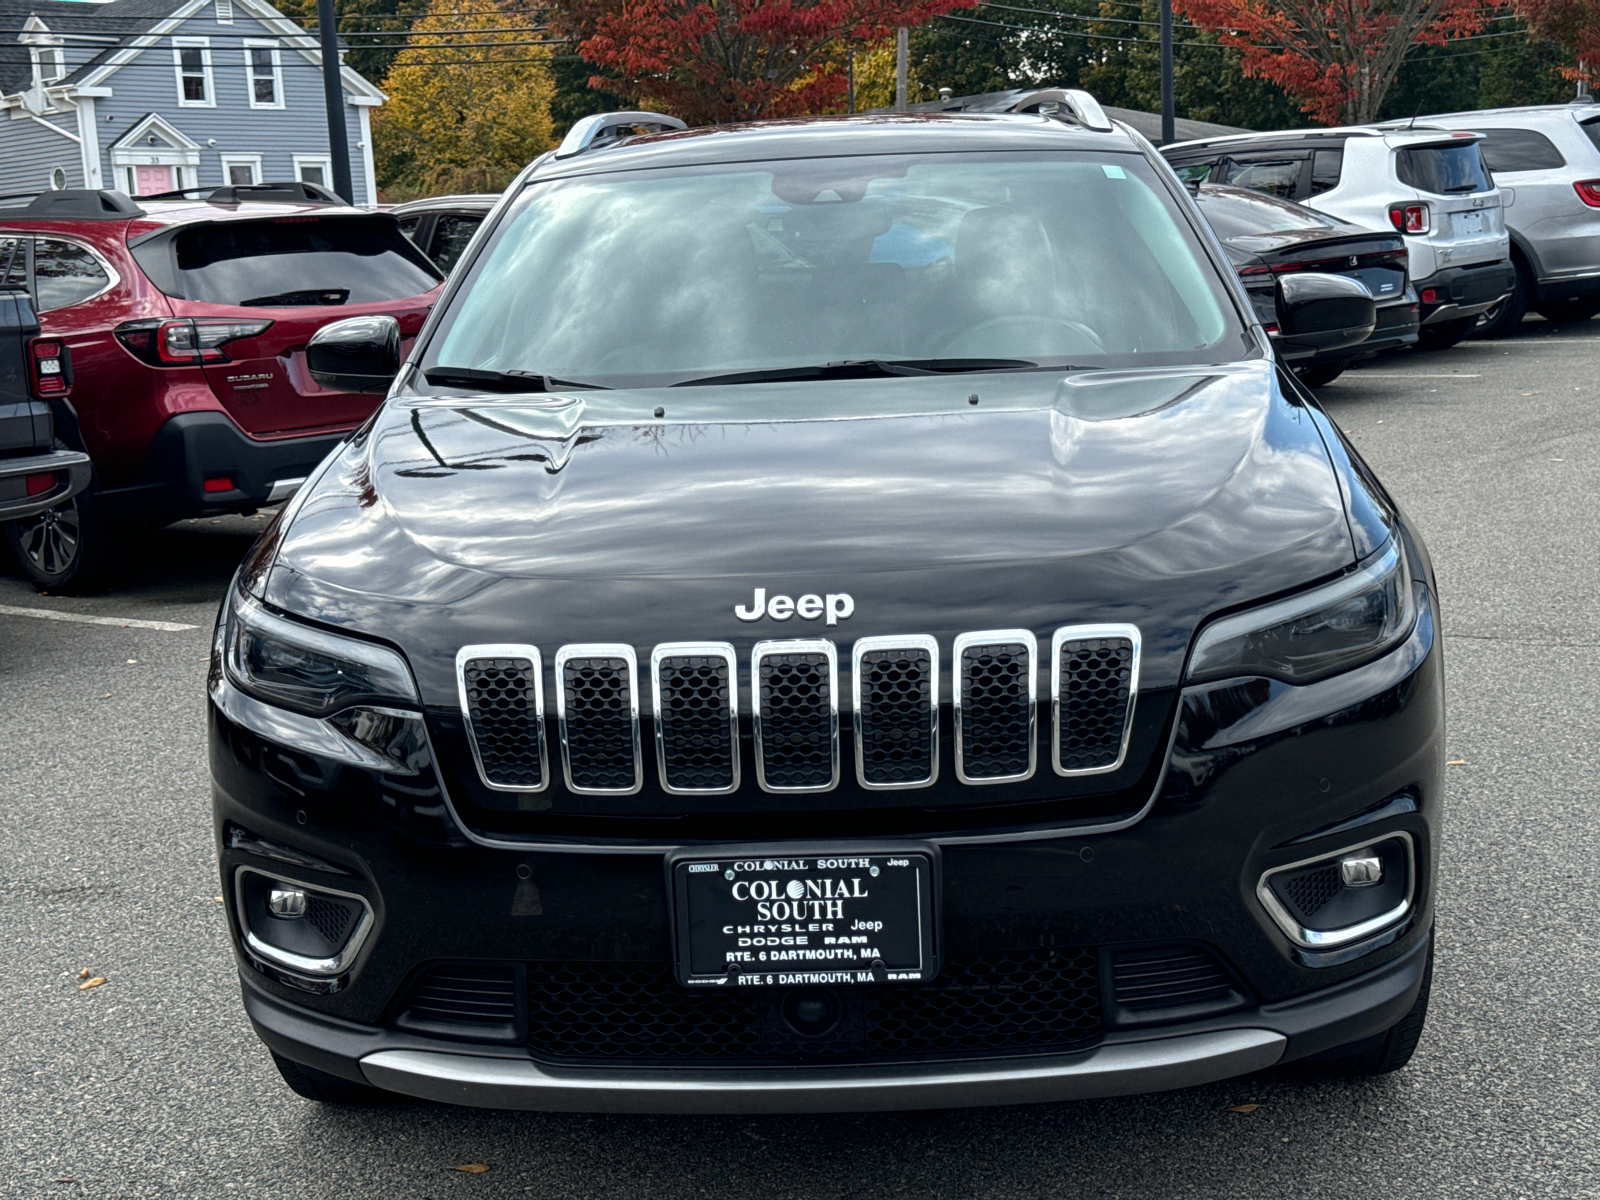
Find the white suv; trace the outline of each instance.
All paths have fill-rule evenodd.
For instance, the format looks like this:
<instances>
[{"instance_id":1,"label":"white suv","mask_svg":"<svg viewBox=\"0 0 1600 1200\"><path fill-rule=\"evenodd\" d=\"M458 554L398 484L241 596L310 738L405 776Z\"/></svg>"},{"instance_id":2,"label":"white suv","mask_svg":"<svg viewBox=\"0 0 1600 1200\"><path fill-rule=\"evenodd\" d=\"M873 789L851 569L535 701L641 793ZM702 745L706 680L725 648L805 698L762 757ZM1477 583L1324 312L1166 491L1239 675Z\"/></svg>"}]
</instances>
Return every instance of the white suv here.
<instances>
[{"instance_id":1,"label":"white suv","mask_svg":"<svg viewBox=\"0 0 1600 1200\"><path fill-rule=\"evenodd\" d=\"M1240 135L1170 144L1160 150L1183 178L1250 188L1292 200L1370 229L1395 229L1404 235L1409 255L1409 273L1420 302L1419 349L1441 349L1456 343L1470 331L1478 317L1512 293L1515 283L1500 191L1482 162L1478 144L1483 135L1465 130L1349 128Z\"/></svg>"}]
</instances>

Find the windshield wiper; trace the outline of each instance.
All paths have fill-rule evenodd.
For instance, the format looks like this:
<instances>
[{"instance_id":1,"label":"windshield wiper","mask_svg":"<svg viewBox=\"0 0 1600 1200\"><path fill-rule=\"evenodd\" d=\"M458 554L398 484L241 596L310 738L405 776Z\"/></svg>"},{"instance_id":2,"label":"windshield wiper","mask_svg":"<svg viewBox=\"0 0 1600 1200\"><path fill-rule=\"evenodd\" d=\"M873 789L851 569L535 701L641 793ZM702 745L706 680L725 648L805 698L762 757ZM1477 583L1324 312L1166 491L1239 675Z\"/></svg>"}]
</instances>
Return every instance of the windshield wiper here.
<instances>
[{"instance_id":1,"label":"windshield wiper","mask_svg":"<svg viewBox=\"0 0 1600 1200\"><path fill-rule=\"evenodd\" d=\"M692 378L674 383L674 387L808 380L855 379L902 376L925 376L1033 368L1039 365L1031 360L1004 358L931 358L927 359L884 360L880 359L848 360L798 367L752 370Z\"/></svg>"},{"instance_id":2,"label":"windshield wiper","mask_svg":"<svg viewBox=\"0 0 1600 1200\"><path fill-rule=\"evenodd\" d=\"M290 291L242 300L238 306L332 306L344 304L350 293L349 288L331 288L327 289L306 289Z\"/></svg>"},{"instance_id":3,"label":"windshield wiper","mask_svg":"<svg viewBox=\"0 0 1600 1200\"><path fill-rule=\"evenodd\" d=\"M502 372L472 368L443 366L426 369L423 375L430 384L511 393L545 393L569 389L611 390L602 385L561 379L547 374L515 370Z\"/></svg>"}]
</instances>

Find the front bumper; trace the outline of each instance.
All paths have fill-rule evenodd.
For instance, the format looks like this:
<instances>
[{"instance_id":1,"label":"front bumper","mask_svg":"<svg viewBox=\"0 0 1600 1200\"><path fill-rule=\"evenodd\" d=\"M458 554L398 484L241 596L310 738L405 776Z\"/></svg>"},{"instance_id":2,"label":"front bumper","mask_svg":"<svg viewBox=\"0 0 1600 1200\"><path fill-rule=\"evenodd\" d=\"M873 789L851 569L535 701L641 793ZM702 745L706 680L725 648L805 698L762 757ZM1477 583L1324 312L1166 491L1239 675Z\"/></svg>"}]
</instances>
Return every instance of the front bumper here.
<instances>
[{"instance_id":1,"label":"front bumper","mask_svg":"<svg viewBox=\"0 0 1600 1200\"><path fill-rule=\"evenodd\" d=\"M1425 278L1413 280L1413 286L1419 297L1421 322L1423 326L1479 315L1498 303L1513 291L1516 281L1515 268L1507 258L1494 263L1443 269Z\"/></svg>"}]
</instances>

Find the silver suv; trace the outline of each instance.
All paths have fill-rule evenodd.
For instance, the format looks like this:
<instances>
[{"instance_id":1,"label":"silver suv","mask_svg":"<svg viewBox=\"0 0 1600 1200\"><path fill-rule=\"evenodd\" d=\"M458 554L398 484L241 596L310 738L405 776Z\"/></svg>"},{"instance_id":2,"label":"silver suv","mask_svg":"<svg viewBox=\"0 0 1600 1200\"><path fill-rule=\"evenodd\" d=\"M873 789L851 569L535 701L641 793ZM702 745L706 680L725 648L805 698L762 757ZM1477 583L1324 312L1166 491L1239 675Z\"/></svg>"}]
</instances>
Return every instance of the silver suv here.
<instances>
[{"instance_id":1,"label":"silver suv","mask_svg":"<svg viewBox=\"0 0 1600 1200\"><path fill-rule=\"evenodd\" d=\"M1444 349L1468 334L1481 314L1504 301L1516 285L1499 189L1483 164L1478 147L1484 136L1467 131L1352 127L1241 135L1170 144L1160 150L1184 179L1230 184L1276 195L1371 229L1396 229L1406 240L1409 273L1420 302L1419 349Z\"/></svg>"},{"instance_id":2,"label":"silver suv","mask_svg":"<svg viewBox=\"0 0 1600 1200\"><path fill-rule=\"evenodd\" d=\"M1514 330L1531 308L1553 321L1588 320L1600 312L1600 104L1588 98L1570 104L1500 109L1423 117L1416 122L1444 130L1481 131L1480 153L1502 191L1505 219L1512 243L1511 255L1517 274L1516 287L1506 301L1487 314L1477 336L1500 337Z\"/></svg>"}]
</instances>

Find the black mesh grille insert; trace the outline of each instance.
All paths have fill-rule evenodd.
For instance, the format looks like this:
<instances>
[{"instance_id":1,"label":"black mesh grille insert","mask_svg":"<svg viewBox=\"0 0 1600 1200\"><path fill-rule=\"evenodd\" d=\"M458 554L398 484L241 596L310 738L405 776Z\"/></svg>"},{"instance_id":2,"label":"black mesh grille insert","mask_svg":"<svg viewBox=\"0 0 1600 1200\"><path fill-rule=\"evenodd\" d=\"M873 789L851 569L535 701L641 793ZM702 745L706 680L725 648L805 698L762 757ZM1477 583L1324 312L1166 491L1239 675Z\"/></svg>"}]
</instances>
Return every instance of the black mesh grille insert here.
<instances>
[{"instance_id":1,"label":"black mesh grille insert","mask_svg":"<svg viewBox=\"0 0 1600 1200\"><path fill-rule=\"evenodd\" d=\"M516 993L514 969L508 965L479 964L438 965L428 969L411 987L402 1014L413 1022L473 1027L510 1026L516 1019Z\"/></svg>"},{"instance_id":2,"label":"black mesh grille insert","mask_svg":"<svg viewBox=\"0 0 1600 1200\"><path fill-rule=\"evenodd\" d=\"M933 774L934 730L930 701L933 678L931 656L925 648L910 647L869 650L860 655L859 673L862 776L868 784L893 784L928 781Z\"/></svg>"},{"instance_id":3,"label":"black mesh grille insert","mask_svg":"<svg viewBox=\"0 0 1600 1200\"><path fill-rule=\"evenodd\" d=\"M1101 1032L1097 955L1092 949L1049 949L951 956L940 977L924 986L870 986L835 990L843 1011L835 1028L819 1036L798 1035L781 1017L783 990L694 991L678 986L665 963L544 962L529 964L529 1044L536 1052L554 1057L612 1061L753 1060L835 1057L876 1058L1058 1049L1079 1043Z\"/></svg>"},{"instance_id":4,"label":"black mesh grille insert","mask_svg":"<svg viewBox=\"0 0 1600 1200\"><path fill-rule=\"evenodd\" d=\"M767 786L793 788L826 788L834 782L834 753L829 661L825 653L774 653L761 658L759 671L760 691L761 755L764 782Z\"/></svg>"},{"instance_id":5,"label":"black mesh grille insert","mask_svg":"<svg viewBox=\"0 0 1600 1200\"><path fill-rule=\"evenodd\" d=\"M1144 1013L1199 1004L1210 1005L1225 1004L1242 999L1219 962L1206 950L1193 946L1174 945L1143 948L1118 949L1112 952L1113 991L1116 1003L1131 1012Z\"/></svg>"},{"instance_id":6,"label":"black mesh grille insert","mask_svg":"<svg viewBox=\"0 0 1600 1200\"><path fill-rule=\"evenodd\" d=\"M963 771L970 778L995 778L1026 774L1029 768L1030 754L1029 647L1021 643L968 645L962 651L959 669Z\"/></svg>"},{"instance_id":7,"label":"black mesh grille insert","mask_svg":"<svg viewBox=\"0 0 1600 1200\"><path fill-rule=\"evenodd\" d=\"M660 729L664 782L673 788L711 790L730 788L734 781L734 746L729 717L731 679L728 661L720 656L664 656L659 663Z\"/></svg>"},{"instance_id":8,"label":"black mesh grille insert","mask_svg":"<svg viewBox=\"0 0 1600 1200\"><path fill-rule=\"evenodd\" d=\"M1339 893L1342 887L1339 865L1333 864L1279 877L1276 882L1293 910L1292 914L1305 923L1309 923L1316 914Z\"/></svg>"},{"instance_id":9,"label":"black mesh grille insert","mask_svg":"<svg viewBox=\"0 0 1600 1200\"><path fill-rule=\"evenodd\" d=\"M1109 767L1118 762L1127 721L1132 678L1133 646L1131 639L1118 637L1063 641L1059 661L1060 735L1059 766L1067 772Z\"/></svg>"},{"instance_id":10,"label":"black mesh grille insert","mask_svg":"<svg viewBox=\"0 0 1600 1200\"><path fill-rule=\"evenodd\" d=\"M359 909L354 903L336 900L311 893L307 898L305 919L330 946L337 948L342 947Z\"/></svg>"},{"instance_id":11,"label":"black mesh grille insert","mask_svg":"<svg viewBox=\"0 0 1600 1200\"><path fill-rule=\"evenodd\" d=\"M635 736L628 663L624 657L601 657L569 658L562 663L567 759L572 785L580 788L627 791L636 785Z\"/></svg>"},{"instance_id":12,"label":"black mesh grille insert","mask_svg":"<svg viewBox=\"0 0 1600 1200\"><path fill-rule=\"evenodd\" d=\"M504 787L538 789L544 782L539 750L537 696L533 662L524 658L478 658L462 664L468 716L486 781Z\"/></svg>"}]
</instances>

